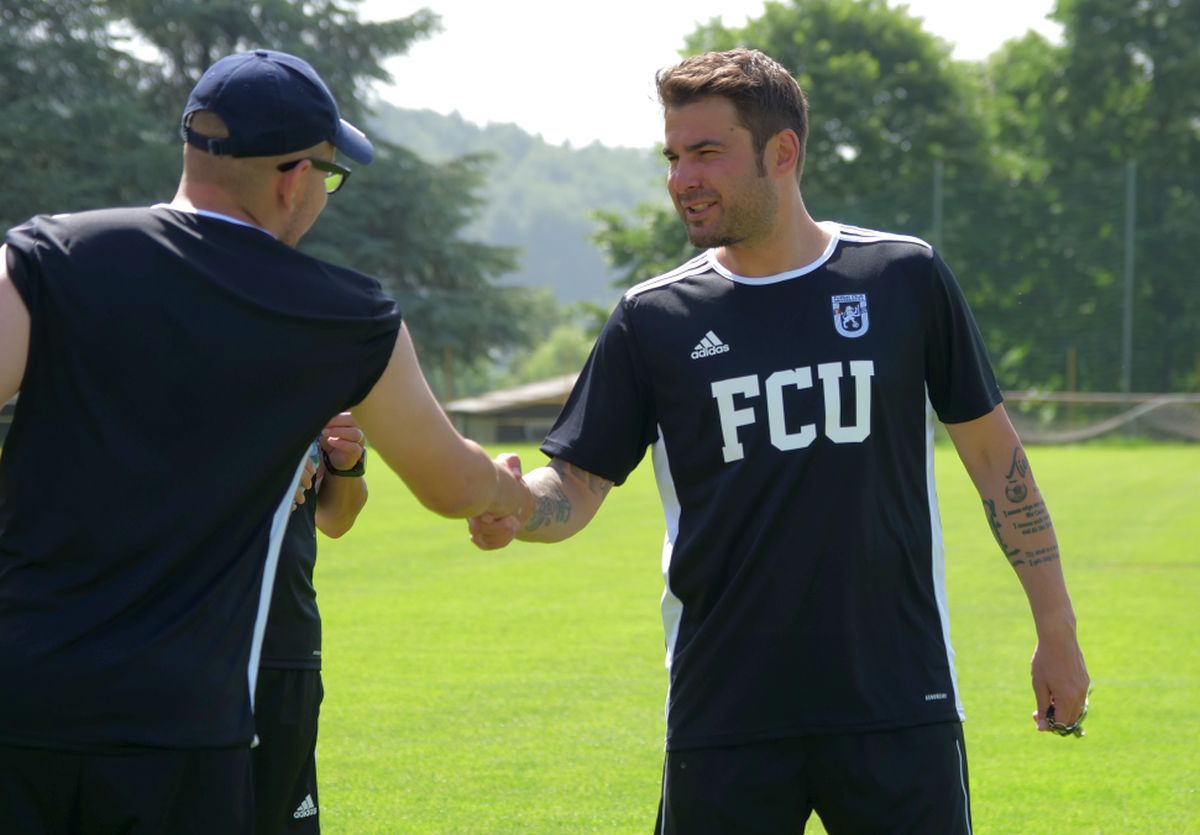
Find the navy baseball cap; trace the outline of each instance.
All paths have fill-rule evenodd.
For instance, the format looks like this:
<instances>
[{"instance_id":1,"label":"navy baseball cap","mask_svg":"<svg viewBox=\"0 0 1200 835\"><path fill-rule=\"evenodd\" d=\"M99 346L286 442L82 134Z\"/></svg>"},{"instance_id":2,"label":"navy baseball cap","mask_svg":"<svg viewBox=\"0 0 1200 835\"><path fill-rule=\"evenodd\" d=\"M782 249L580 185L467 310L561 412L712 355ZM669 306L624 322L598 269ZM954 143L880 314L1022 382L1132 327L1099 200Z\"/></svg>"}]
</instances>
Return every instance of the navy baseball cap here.
<instances>
[{"instance_id":1,"label":"navy baseball cap","mask_svg":"<svg viewBox=\"0 0 1200 835\"><path fill-rule=\"evenodd\" d=\"M373 146L363 132L341 118L332 94L311 65L298 57L282 52L261 49L227 56L219 60L206 71L191 92L182 117L181 132L187 142L212 154L239 157L275 156L302 150L327 140L353 161L368 165L374 157ZM212 111L224 121L230 135L224 138L205 137L189 128L191 114L200 110Z\"/></svg>"}]
</instances>

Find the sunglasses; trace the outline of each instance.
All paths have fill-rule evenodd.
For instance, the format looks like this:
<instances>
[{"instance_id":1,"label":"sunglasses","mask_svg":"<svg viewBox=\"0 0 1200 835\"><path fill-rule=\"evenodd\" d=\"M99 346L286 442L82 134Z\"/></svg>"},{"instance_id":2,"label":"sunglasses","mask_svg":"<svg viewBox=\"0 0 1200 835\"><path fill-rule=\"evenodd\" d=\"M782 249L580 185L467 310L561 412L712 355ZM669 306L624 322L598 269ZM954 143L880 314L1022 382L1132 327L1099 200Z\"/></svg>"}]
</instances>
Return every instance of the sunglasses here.
<instances>
[{"instance_id":1,"label":"sunglasses","mask_svg":"<svg viewBox=\"0 0 1200 835\"><path fill-rule=\"evenodd\" d=\"M334 194L344 186L351 173L350 169L333 162L318 158L306 157L279 164L276 169L282 172L291 170L304 161L309 161L315 169L324 172L324 185L327 194Z\"/></svg>"}]
</instances>

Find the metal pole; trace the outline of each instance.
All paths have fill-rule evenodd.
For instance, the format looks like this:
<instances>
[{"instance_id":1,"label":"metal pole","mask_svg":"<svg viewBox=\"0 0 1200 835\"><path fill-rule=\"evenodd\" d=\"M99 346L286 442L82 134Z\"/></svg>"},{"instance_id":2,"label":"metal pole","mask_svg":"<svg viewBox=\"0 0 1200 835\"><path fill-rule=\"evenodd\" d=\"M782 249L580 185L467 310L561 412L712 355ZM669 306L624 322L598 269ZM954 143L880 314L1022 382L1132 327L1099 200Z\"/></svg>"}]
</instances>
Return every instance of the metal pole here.
<instances>
[{"instance_id":1,"label":"metal pole","mask_svg":"<svg viewBox=\"0 0 1200 835\"><path fill-rule=\"evenodd\" d=\"M1121 372L1121 391L1126 394L1130 393L1132 385L1133 290L1135 274L1135 243L1137 164L1135 158L1127 161L1126 172L1124 282Z\"/></svg>"}]
</instances>

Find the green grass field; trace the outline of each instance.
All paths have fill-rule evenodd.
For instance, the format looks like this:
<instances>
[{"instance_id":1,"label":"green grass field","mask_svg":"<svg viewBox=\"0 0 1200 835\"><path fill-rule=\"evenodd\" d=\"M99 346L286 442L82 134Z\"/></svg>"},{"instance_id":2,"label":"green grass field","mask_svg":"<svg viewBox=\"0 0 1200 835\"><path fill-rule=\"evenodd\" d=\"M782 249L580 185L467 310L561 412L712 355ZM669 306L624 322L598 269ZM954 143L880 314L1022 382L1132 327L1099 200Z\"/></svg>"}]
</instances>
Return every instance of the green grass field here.
<instances>
[{"instance_id":1,"label":"green grass field","mask_svg":"<svg viewBox=\"0 0 1200 835\"><path fill-rule=\"evenodd\" d=\"M648 462L609 497L593 525L571 541L555 546L516 545L486 554L470 546L464 523L440 519L419 508L400 483L377 464L370 476L371 499L355 530L340 541L322 540L317 581L325 624L325 699L318 752L323 826L327 835L375 833L650 833L661 772L665 676L659 611L662 520ZM1017 581L990 537L978 500L951 447L938 448L939 491L948 557L952 634L968 718L966 726L976 833L1066 834L1200 832L1200 445L1033 447L1029 456L1054 517L1094 688L1086 739L1060 738L1034 732L1027 662L1034 646L1031 619ZM545 462L536 449L522 448L527 468Z\"/></svg>"}]
</instances>

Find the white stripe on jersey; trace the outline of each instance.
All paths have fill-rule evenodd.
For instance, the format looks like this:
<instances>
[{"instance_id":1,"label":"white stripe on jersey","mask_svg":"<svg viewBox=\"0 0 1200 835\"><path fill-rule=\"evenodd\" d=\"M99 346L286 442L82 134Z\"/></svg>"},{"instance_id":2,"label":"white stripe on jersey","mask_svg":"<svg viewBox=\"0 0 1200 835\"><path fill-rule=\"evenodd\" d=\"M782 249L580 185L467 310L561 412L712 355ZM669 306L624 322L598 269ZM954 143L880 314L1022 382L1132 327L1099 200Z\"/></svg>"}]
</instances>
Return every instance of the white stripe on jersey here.
<instances>
[{"instance_id":1,"label":"white stripe on jersey","mask_svg":"<svg viewBox=\"0 0 1200 835\"><path fill-rule=\"evenodd\" d=\"M677 497L660 426L658 430L658 440L652 444L652 462L665 518L666 529L661 558L661 565L664 581L664 589L661 601L661 607L666 645L665 667L670 671L683 613L683 603L671 590L669 582L669 572L671 565L674 544L678 536L681 509ZM669 684L664 714L669 713L670 691Z\"/></svg>"},{"instance_id":2,"label":"white stripe on jersey","mask_svg":"<svg viewBox=\"0 0 1200 835\"><path fill-rule=\"evenodd\" d=\"M918 237L864 228L842 223L823 223L824 227L833 226L837 228L832 243L817 261L799 269L772 276L754 278L755 283L760 284L789 279L808 272L824 264L835 248L837 240L861 243L882 242L908 242L932 250L932 245ZM728 278L742 278L724 268L716 259L714 251L710 249L698 254L686 262L672 270L641 282L628 289L624 294L626 298L631 298L649 290L665 286L687 277L700 274L711 269Z\"/></svg>"},{"instance_id":3,"label":"white stripe on jersey","mask_svg":"<svg viewBox=\"0 0 1200 835\"><path fill-rule=\"evenodd\" d=\"M901 234L869 229L845 224L838 224L838 237L844 240L855 242L885 242L889 241L908 242L921 246L927 249L933 249L932 245L920 238Z\"/></svg>"},{"instance_id":4,"label":"white stripe on jersey","mask_svg":"<svg viewBox=\"0 0 1200 835\"><path fill-rule=\"evenodd\" d=\"M966 717L959 690L955 666L955 654L950 637L950 625L945 566L945 550L934 474L934 427L935 413L926 391L926 472L927 494L930 516L932 580L936 603L939 614L955 705L960 721L965 721Z\"/></svg>"},{"instance_id":5,"label":"white stripe on jersey","mask_svg":"<svg viewBox=\"0 0 1200 835\"><path fill-rule=\"evenodd\" d=\"M292 509L293 500L309 457L307 448L297 469L273 516L269 536L267 552L260 589L259 603L254 626L251 649L247 669L247 675L251 712L254 713L257 677L274 584L276 577L279 554Z\"/></svg>"},{"instance_id":6,"label":"white stripe on jersey","mask_svg":"<svg viewBox=\"0 0 1200 835\"><path fill-rule=\"evenodd\" d=\"M648 290L667 285L684 278L706 272L708 268L707 251L698 255L676 268L670 271L644 281L631 287L625 294L625 298L631 298Z\"/></svg>"}]
</instances>

